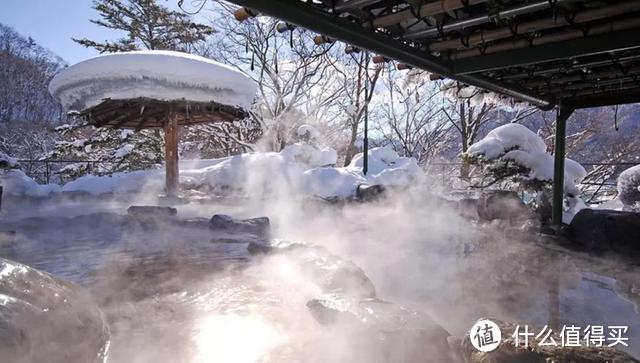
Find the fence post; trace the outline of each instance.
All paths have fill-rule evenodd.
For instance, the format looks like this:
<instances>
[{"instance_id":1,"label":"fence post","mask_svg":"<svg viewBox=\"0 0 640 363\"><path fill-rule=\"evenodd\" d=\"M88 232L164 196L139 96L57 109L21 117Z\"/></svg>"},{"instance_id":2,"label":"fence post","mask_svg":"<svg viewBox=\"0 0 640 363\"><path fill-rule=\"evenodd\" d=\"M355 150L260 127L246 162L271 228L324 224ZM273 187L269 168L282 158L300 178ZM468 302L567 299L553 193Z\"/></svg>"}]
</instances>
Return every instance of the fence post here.
<instances>
[{"instance_id":1,"label":"fence post","mask_svg":"<svg viewBox=\"0 0 640 363\"><path fill-rule=\"evenodd\" d=\"M45 162L45 173L46 183L49 184L50 182L50 171L49 162L47 159Z\"/></svg>"}]
</instances>

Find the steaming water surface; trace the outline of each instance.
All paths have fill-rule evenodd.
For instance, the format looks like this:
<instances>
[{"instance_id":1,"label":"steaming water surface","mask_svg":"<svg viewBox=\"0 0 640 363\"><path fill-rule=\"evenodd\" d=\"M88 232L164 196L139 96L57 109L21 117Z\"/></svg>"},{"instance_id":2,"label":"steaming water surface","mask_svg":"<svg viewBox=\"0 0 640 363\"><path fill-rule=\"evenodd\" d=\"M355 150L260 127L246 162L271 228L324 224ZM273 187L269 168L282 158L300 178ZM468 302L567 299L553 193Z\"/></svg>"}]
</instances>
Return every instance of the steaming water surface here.
<instances>
[{"instance_id":1,"label":"steaming water surface","mask_svg":"<svg viewBox=\"0 0 640 363\"><path fill-rule=\"evenodd\" d=\"M3 222L19 232L12 250L1 253L17 261L84 285L95 297L110 324L111 338L108 362L190 362L379 361L375 354L349 344L353 331L328 328L314 321L305 303L324 294L293 258L286 255L259 257L249 255L246 243L211 242L210 231L176 227L125 229L111 213L66 219L47 212L52 206L40 206ZM479 226L425 199L413 198L371 205L332 206L278 201L244 203L187 205L178 208L180 217L209 217L217 212L243 217L266 215L271 218L275 236L323 246L332 253L357 263L371 279L380 298L426 312L454 335L462 335L479 317L488 316L540 325L628 325L629 352L640 358L639 272L636 267L612 258L593 257L559 248L528 232L510 231L499 225ZM127 202L104 201L91 203L85 210L125 212Z\"/></svg>"}]
</instances>

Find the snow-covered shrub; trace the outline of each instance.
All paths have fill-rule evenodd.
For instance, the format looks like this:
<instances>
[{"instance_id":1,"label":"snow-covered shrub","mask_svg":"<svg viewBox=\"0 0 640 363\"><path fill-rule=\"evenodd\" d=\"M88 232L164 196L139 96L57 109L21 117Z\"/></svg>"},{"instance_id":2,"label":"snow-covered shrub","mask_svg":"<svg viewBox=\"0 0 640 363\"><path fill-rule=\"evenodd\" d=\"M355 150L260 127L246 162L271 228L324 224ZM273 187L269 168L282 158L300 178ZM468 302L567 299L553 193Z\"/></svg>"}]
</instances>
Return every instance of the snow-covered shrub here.
<instances>
[{"instance_id":1,"label":"snow-covered shrub","mask_svg":"<svg viewBox=\"0 0 640 363\"><path fill-rule=\"evenodd\" d=\"M546 146L543 140L536 134L524 126L512 123L503 125L489 132L486 137L470 146L468 152L463 156L467 161L483 166L485 173L494 178L494 182L502 180L511 180L514 185L538 194L539 204L547 204L540 201L540 196L547 198L551 190L554 174L554 157L546 152ZM585 169L578 163L570 159L565 159L564 181L565 203L565 212L562 220L567 224L579 210L585 207L584 203L578 198L579 191L577 186L587 174Z\"/></svg>"},{"instance_id":2,"label":"snow-covered shrub","mask_svg":"<svg viewBox=\"0 0 640 363\"><path fill-rule=\"evenodd\" d=\"M61 138L47 157L51 159L78 160L78 163L69 164L57 172L65 179L74 179L87 174L102 175L107 175L117 172L148 169L163 162L164 156L164 141L160 130L142 130L138 133L127 129L96 128L81 120L77 120L72 124L66 124L55 128ZM103 162L96 165L86 163L90 160Z\"/></svg>"},{"instance_id":3,"label":"snow-covered shrub","mask_svg":"<svg viewBox=\"0 0 640 363\"><path fill-rule=\"evenodd\" d=\"M640 165L636 165L623 171L619 176L617 182L618 198L624 205L625 209L640 210Z\"/></svg>"}]
</instances>

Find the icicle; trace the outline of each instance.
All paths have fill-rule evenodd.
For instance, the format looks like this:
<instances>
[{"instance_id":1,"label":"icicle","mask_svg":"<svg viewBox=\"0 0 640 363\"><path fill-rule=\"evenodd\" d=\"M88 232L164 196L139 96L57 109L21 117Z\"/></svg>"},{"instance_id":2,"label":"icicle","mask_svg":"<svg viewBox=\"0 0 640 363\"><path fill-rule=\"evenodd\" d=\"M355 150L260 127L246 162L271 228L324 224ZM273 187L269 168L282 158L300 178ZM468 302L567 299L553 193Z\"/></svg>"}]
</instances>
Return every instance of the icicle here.
<instances>
[{"instance_id":1,"label":"icicle","mask_svg":"<svg viewBox=\"0 0 640 363\"><path fill-rule=\"evenodd\" d=\"M616 104L614 108L614 126L616 131L619 131L618 120L618 104Z\"/></svg>"},{"instance_id":2,"label":"icicle","mask_svg":"<svg viewBox=\"0 0 640 363\"><path fill-rule=\"evenodd\" d=\"M278 65L277 52L274 56L275 72L277 74L279 74Z\"/></svg>"},{"instance_id":3,"label":"icicle","mask_svg":"<svg viewBox=\"0 0 640 363\"><path fill-rule=\"evenodd\" d=\"M249 43L247 38L245 38L245 53L248 53L249 51Z\"/></svg>"},{"instance_id":4,"label":"icicle","mask_svg":"<svg viewBox=\"0 0 640 363\"><path fill-rule=\"evenodd\" d=\"M250 67L251 71L254 71L255 67L254 65L255 61L255 52L253 52L252 55L251 61L251 65Z\"/></svg>"},{"instance_id":5,"label":"icicle","mask_svg":"<svg viewBox=\"0 0 640 363\"><path fill-rule=\"evenodd\" d=\"M293 48L293 30L291 30L290 33L290 37L289 42L290 48Z\"/></svg>"}]
</instances>

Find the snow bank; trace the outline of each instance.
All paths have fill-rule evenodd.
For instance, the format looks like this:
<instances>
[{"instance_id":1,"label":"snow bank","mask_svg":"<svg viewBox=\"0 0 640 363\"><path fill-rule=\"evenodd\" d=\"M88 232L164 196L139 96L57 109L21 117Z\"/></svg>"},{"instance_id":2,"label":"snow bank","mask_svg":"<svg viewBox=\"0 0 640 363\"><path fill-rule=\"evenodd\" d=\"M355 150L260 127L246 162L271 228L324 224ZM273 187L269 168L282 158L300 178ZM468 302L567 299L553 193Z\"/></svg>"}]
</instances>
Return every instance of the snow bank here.
<instances>
[{"instance_id":1,"label":"snow bank","mask_svg":"<svg viewBox=\"0 0 640 363\"><path fill-rule=\"evenodd\" d=\"M56 184L41 185L29 177L20 170L15 169L13 170L0 171L0 183L3 187L3 192L9 195L19 196L42 197L49 196L51 193L60 192L60 186Z\"/></svg>"},{"instance_id":2,"label":"snow bank","mask_svg":"<svg viewBox=\"0 0 640 363\"><path fill-rule=\"evenodd\" d=\"M101 176L87 175L66 184L59 190L65 192L86 192L93 195L98 195L112 193L120 193L146 191L159 193L164 185L164 172L159 170L145 170L115 173L109 176Z\"/></svg>"},{"instance_id":3,"label":"snow bank","mask_svg":"<svg viewBox=\"0 0 640 363\"><path fill-rule=\"evenodd\" d=\"M618 199L623 203L626 209L636 209L640 204L640 165L636 165L623 171L619 176L617 180Z\"/></svg>"},{"instance_id":4,"label":"snow bank","mask_svg":"<svg viewBox=\"0 0 640 363\"><path fill-rule=\"evenodd\" d=\"M251 104L256 92L256 84L242 73L228 66L203 57L172 51L133 51L99 56L81 62L60 71L50 82L49 91L68 110L81 111L97 105L107 98L116 99L126 99L144 97L162 100L179 100L184 99L197 102L216 102L221 104L241 107L247 109Z\"/></svg>"},{"instance_id":5,"label":"snow bank","mask_svg":"<svg viewBox=\"0 0 640 363\"><path fill-rule=\"evenodd\" d=\"M302 142L288 146L280 152L263 152L247 153L219 159L208 160L201 164L194 162L182 166L180 173L180 182L185 188L206 189L216 192L238 191L252 195L260 195L276 192L297 193L325 198L335 197L346 198L354 195L359 184L407 185L422 175L422 171L414 158L401 157L390 148L374 148L369 151L369 171L366 177L362 172L363 153L356 155L348 167L333 167L337 160L336 150L316 147ZM145 170L130 172L116 173L111 176L100 176L86 175L62 186L40 186L21 172L10 190L16 195L36 195L45 196L52 192L85 192L95 195L111 193L139 192L160 193L164 184L164 170Z\"/></svg>"}]
</instances>

